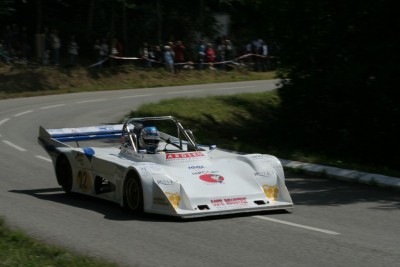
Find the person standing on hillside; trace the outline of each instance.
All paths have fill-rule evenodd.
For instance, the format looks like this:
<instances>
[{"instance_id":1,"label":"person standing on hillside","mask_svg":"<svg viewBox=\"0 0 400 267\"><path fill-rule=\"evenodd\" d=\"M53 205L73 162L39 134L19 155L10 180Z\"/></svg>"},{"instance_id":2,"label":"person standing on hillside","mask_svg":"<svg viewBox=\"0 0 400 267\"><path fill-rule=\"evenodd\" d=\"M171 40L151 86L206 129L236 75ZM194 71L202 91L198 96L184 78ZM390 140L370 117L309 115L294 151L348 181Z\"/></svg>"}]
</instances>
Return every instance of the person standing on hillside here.
<instances>
[{"instance_id":1,"label":"person standing on hillside","mask_svg":"<svg viewBox=\"0 0 400 267\"><path fill-rule=\"evenodd\" d=\"M186 47L183 45L181 41L177 41L175 47L174 46L175 60L175 72L177 73L181 71L183 67L183 65L185 61L185 55L184 55Z\"/></svg>"},{"instance_id":2,"label":"person standing on hillside","mask_svg":"<svg viewBox=\"0 0 400 267\"><path fill-rule=\"evenodd\" d=\"M73 35L72 35L68 46L69 60L69 64L71 67L75 65L76 63L76 59L79 53L78 54L79 47L75 40L75 36Z\"/></svg>"},{"instance_id":3,"label":"person standing on hillside","mask_svg":"<svg viewBox=\"0 0 400 267\"><path fill-rule=\"evenodd\" d=\"M164 60L166 67L167 70L171 72L174 72L174 53L171 47L171 46L166 45L165 47L164 45Z\"/></svg>"},{"instance_id":4,"label":"person standing on hillside","mask_svg":"<svg viewBox=\"0 0 400 267\"><path fill-rule=\"evenodd\" d=\"M51 42L53 62L54 65L57 66L59 65L59 61L61 45L61 41L58 34L58 31L54 29L52 32L51 37Z\"/></svg>"},{"instance_id":5,"label":"person standing on hillside","mask_svg":"<svg viewBox=\"0 0 400 267\"><path fill-rule=\"evenodd\" d=\"M214 64L216 56L215 50L214 49L212 43L208 43L207 45L206 52L206 60L208 64L210 69L214 69Z\"/></svg>"}]
</instances>

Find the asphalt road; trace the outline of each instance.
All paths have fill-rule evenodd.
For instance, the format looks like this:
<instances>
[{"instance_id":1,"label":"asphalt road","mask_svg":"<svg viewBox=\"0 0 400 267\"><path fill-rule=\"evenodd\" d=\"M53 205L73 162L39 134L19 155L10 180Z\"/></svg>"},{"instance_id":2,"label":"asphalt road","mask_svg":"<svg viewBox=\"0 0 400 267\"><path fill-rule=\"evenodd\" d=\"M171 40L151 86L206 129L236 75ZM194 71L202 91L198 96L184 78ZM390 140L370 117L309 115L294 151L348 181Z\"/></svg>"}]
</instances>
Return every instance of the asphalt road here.
<instances>
[{"instance_id":1,"label":"asphalt road","mask_svg":"<svg viewBox=\"0 0 400 267\"><path fill-rule=\"evenodd\" d=\"M86 93L15 99L0 101L0 214L10 224L22 229L31 235L47 242L60 245L82 253L109 259L122 265L133 266L331 266L400 266L400 196L398 191L338 181L287 174L287 184L295 204L294 213L270 212L182 221L161 216L149 215L135 216L123 210L116 204L81 196L68 197L62 192L56 182L55 175L47 154L37 143L38 127L42 125L49 128L87 126L114 123L141 104L167 98L188 96L195 97L243 92L256 92L274 89L276 80L232 83Z\"/></svg>"}]
</instances>

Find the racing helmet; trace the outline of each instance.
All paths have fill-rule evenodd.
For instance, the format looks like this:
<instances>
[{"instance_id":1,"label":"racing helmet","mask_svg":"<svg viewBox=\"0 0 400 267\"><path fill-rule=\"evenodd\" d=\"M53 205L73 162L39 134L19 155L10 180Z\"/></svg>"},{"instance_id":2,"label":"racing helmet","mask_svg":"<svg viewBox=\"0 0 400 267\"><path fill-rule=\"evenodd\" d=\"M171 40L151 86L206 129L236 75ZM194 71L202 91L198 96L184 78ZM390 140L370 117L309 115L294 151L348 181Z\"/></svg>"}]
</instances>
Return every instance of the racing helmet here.
<instances>
[{"instance_id":1,"label":"racing helmet","mask_svg":"<svg viewBox=\"0 0 400 267\"><path fill-rule=\"evenodd\" d=\"M156 153L156 152L160 139L157 128L153 126L148 126L150 127L144 127L141 131L139 138L139 146L141 149L145 149L148 153Z\"/></svg>"}]
</instances>

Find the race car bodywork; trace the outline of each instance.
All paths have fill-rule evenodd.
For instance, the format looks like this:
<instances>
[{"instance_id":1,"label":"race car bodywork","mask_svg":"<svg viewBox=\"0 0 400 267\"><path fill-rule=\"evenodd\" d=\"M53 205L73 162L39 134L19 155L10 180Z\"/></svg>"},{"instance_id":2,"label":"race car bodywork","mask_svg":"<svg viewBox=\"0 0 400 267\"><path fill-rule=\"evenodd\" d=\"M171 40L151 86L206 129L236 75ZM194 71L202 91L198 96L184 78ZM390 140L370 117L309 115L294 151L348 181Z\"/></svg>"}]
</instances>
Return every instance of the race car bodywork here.
<instances>
[{"instance_id":1,"label":"race car bodywork","mask_svg":"<svg viewBox=\"0 0 400 267\"><path fill-rule=\"evenodd\" d=\"M260 154L241 154L225 151L215 147L197 144L191 131L185 130L179 121L172 116L133 118L122 124L73 128L47 129L40 127L38 141L51 157L58 182L66 192L76 192L116 202L130 210L169 215L185 218L278 209L291 210L293 204L285 183L285 178L281 162L275 156ZM161 139L156 153L150 154L138 146L138 129L147 125L157 125ZM79 143L96 142L96 145L81 147ZM174 135L166 133L173 128ZM109 144L114 140L120 140L113 145ZM76 146L71 145L75 142Z\"/></svg>"}]
</instances>

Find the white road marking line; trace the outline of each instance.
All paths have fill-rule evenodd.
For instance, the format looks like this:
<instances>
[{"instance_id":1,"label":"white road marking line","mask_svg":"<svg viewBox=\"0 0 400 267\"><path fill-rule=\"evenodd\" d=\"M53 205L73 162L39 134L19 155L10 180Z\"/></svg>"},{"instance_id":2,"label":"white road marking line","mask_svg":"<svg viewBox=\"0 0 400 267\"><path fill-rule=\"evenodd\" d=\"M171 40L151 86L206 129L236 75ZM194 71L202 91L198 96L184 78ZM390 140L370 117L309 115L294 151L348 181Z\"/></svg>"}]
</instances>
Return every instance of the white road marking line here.
<instances>
[{"instance_id":1,"label":"white road marking line","mask_svg":"<svg viewBox=\"0 0 400 267\"><path fill-rule=\"evenodd\" d=\"M48 106L40 108L41 109L48 109L58 107L66 105L64 104L60 104L56 105Z\"/></svg>"},{"instance_id":2,"label":"white road marking line","mask_svg":"<svg viewBox=\"0 0 400 267\"><path fill-rule=\"evenodd\" d=\"M179 94L192 93L197 92L201 92L204 90L193 90L191 91L181 91L169 92L166 94Z\"/></svg>"},{"instance_id":3,"label":"white road marking line","mask_svg":"<svg viewBox=\"0 0 400 267\"><path fill-rule=\"evenodd\" d=\"M127 96L119 97L119 99L132 98L145 97L155 95L153 94L144 94L142 95L137 95Z\"/></svg>"},{"instance_id":4,"label":"white road marking line","mask_svg":"<svg viewBox=\"0 0 400 267\"><path fill-rule=\"evenodd\" d=\"M52 160L46 157L41 156L39 155L35 155L35 157L46 161L48 162L52 162Z\"/></svg>"},{"instance_id":5,"label":"white road marking line","mask_svg":"<svg viewBox=\"0 0 400 267\"><path fill-rule=\"evenodd\" d=\"M3 140L4 143L18 150L23 152L27 150L16 145L9 141L5 140Z\"/></svg>"},{"instance_id":6,"label":"white road marking line","mask_svg":"<svg viewBox=\"0 0 400 267\"><path fill-rule=\"evenodd\" d=\"M75 103L79 104L86 103L95 102L104 101L108 99L95 99L94 100L90 100L75 102Z\"/></svg>"},{"instance_id":7,"label":"white road marking line","mask_svg":"<svg viewBox=\"0 0 400 267\"><path fill-rule=\"evenodd\" d=\"M33 112L33 110L27 110L29 111L25 111L14 115L16 117L20 116Z\"/></svg>"},{"instance_id":8,"label":"white road marking line","mask_svg":"<svg viewBox=\"0 0 400 267\"><path fill-rule=\"evenodd\" d=\"M211 90L232 90L237 89L250 88L257 87L255 86L245 86L241 87L232 87L222 88L208 89Z\"/></svg>"},{"instance_id":9,"label":"white road marking line","mask_svg":"<svg viewBox=\"0 0 400 267\"><path fill-rule=\"evenodd\" d=\"M5 119L4 119L0 121L0 125L1 125L8 121L9 120L11 119L7 118Z\"/></svg>"},{"instance_id":10,"label":"white road marking line","mask_svg":"<svg viewBox=\"0 0 400 267\"><path fill-rule=\"evenodd\" d=\"M333 231L332 231L319 228L313 227L308 226L294 223L289 222L275 219L269 217L259 216L252 216L256 218L257 218L274 222L292 226L301 228L309 230L316 231L328 234L334 235L338 235L341 234Z\"/></svg>"}]
</instances>

